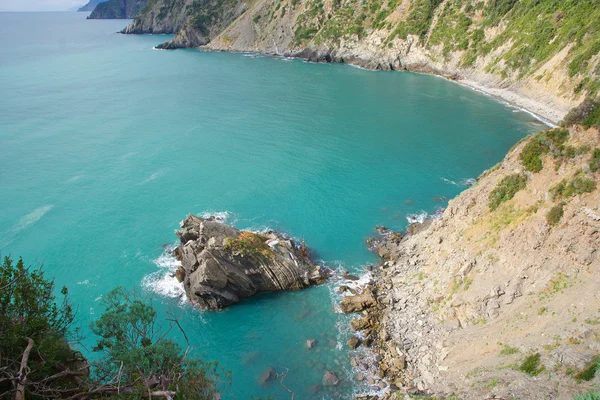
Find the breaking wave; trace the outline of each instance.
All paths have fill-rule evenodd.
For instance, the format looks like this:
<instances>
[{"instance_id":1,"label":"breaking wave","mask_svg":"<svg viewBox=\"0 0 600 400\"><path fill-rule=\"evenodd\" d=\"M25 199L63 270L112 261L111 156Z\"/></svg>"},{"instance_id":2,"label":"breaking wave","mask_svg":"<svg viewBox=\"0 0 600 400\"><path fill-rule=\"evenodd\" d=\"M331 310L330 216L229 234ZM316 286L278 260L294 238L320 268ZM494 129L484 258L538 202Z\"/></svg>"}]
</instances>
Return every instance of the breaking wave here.
<instances>
[{"instance_id":1,"label":"breaking wave","mask_svg":"<svg viewBox=\"0 0 600 400\"><path fill-rule=\"evenodd\" d=\"M175 272L181 264L171 253L175 249L176 245L172 245L166 247L163 253L157 258L152 261L159 269L159 270L144 277L142 281L142 286L151 291L159 295L170 298L177 298L183 303L187 301L183 285L175 276Z\"/></svg>"}]
</instances>

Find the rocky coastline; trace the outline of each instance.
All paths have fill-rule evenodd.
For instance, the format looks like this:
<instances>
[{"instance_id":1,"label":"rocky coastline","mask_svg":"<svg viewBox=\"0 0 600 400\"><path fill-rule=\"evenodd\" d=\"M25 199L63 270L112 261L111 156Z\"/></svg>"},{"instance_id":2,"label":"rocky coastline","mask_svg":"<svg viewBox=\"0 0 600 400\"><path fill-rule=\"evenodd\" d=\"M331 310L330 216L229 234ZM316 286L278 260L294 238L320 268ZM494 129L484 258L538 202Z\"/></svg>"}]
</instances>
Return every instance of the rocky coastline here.
<instances>
[{"instance_id":1,"label":"rocky coastline","mask_svg":"<svg viewBox=\"0 0 600 400\"><path fill-rule=\"evenodd\" d=\"M173 251L174 256L182 263L176 272L176 277L183 284L186 295L192 304L200 308L212 310L223 309L259 292L268 292L288 290L298 290L324 282L328 277L328 271L324 268L314 264L310 259L307 248L303 244L297 244L290 238L276 232L258 233L238 230L213 218L202 218L190 214L180 224L181 229L176 232L181 244Z\"/></svg>"},{"instance_id":2,"label":"rocky coastline","mask_svg":"<svg viewBox=\"0 0 600 400\"><path fill-rule=\"evenodd\" d=\"M587 7L583 4L571 4L567 13L563 10L551 12L558 4L547 7L539 4L531 10L520 4L496 10L496 5L481 1L476 7L470 2L437 1L425 14L418 14L425 3L418 0L388 1L370 6L347 1L335 2L283 2L276 0L261 0L249 5L235 0L216 3L208 2L194 6L169 0L158 0L149 4L122 33L175 33L174 38L158 46L163 49L198 47L212 51L245 52L300 58L314 62L342 62L372 70L400 70L437 75L478 90L531 113L546 123L557 125L570 109L597 92L598 72L598 58L586 53L589 62L578 63L576 47L586 46L597 40L586 34L578 45L559 35L556 43L539 44L547 50L538 59L532 55L515 58L515 54L528 54L527 40L523 40L521 30L531 31L535 19L517 28L520 12L539 13L547 18L562 17L556 20L558 32L563 24L569 24ZM419 19L419 29L412 23ZM459 25L465 32L455 31ZM584 23L577 29L586 30Z\"/></svg>"},{"instance_id":3,"label":"rocky coastline","mask_svg":"<svg viewBox=\"0 0 600 400\"><path fill-rule=\"evenodd\" d=\"M451 201L442 215L422 224L412 224L406 233L396 233L379 228L380 236L368 241L368 246L382 258L372 273L373 281L350 296L344 297L342 310L357 313L351 325L363 343L366 339L376 355L370 366L369 382L374 389L387 388L383 398L398 398L394 393L474 400L497 398L572 399L574 394L585 392L598 383L600 377L594 375L600 349L599 310L600 224L599 156L600 134L598 128L573 125L566 129L554 129L529 137L515 145L503 161L480 176L476 184ZM526 177L523 186L497 206L488 201L513 176ZM530 171L525 156L533 144L544 141L555 149L540 157L540 166ZM356 378L366 378L362 372Z\"/></svg>"}]
</instances>

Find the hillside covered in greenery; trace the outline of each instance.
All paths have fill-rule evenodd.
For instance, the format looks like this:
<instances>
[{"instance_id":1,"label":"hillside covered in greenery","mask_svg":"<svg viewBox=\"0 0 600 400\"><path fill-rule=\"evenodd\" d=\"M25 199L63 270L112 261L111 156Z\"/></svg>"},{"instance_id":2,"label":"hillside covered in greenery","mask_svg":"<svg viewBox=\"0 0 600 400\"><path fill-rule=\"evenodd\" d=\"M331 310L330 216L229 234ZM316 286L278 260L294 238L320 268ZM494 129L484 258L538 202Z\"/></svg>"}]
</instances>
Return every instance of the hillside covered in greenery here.
<instances>
[{"instance_id":1,"label":"hillside covered in greenery","mask_svg":"<svg viewBox=\"0 0 600 400\"><path fill-rule=\"evenodd\" d=\"M141 8L145 5L147 0L110 0L98 3L88 18L91 19L127 19L134 18L138 13Z\"/></svg>"},{"instance_id":2,"label":"hillside covered in greenery","mask_svg":"<svg viewBox=\"0 0 600 400\"><path fill-rule=\"evenodd\" d=\"M178 20L181 40L176 37L167 48L199 46L211 41L207 47L222 50L245 50L279 54L306 55L306 49L319 52L318 61L344 61L375 69L410 69L476 79L489 86L520 82L534 92L539 87L572 107L589 95L595 95L600 89L600 8L596 0L296 0L256 0L243 4L235 0L150 0L133 23L132 33L151 32L154 25L165 26ZM191 31L197 33L202 41L189 40Z\"/></svg>"}]
</instances>

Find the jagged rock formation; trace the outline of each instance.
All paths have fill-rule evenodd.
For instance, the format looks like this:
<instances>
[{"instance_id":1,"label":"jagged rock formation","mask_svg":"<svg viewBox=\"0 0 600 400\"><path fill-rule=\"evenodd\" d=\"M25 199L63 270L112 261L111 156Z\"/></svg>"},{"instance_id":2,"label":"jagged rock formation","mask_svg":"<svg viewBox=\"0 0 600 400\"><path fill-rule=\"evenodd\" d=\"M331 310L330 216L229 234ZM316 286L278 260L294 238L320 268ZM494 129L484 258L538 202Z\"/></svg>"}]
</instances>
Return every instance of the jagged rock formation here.
<instances>
[{"instance_id":1,"label":"jagged rock formation","mask_svg":"<svg viewBox=\"0 0 600 400\"><path fill-rule=\"evenodd\" d=\"M367 317L353 323L354 328L365 331L365 337L374 338L380 353L376 367L381 375L400 388L467 399L498 398L571 399L574 393L584 392L600 379L593 372L600 353L600 127L600 104L583 116L589 121L596 115L596 127L576 125L569 128L552 130L527 138L516 145L501 163L481 175L475 185L451 201L442 216L399 240L386 240L377 247L385 261L380 267L375 285L365 290L375 293L377 301L370 306Z\"/></svg>"},{"instance_id":2,"label":"jagged rock formation","mask_svg":"<svg viewBox=\"0 0 600 400\"><path fill-rule=\"evenodd\" d=\"M327 277L326 271L309 260L306 249L297 246L292 240L274 232L260 234L238 230L213 219L204 219L189 214L181 224L181 230L175 232L182 243L173 251L176 258L182 262L177 272L178 279L183 282L187 296L193 304L205 309L221 309L238 302L261 291L299 290L325 281ZM267 241L276 242L268 246Z\"/></svg>"},{"instance_id":3,"label":"jagged rock formation","mask_svg":"<svg viewBox=\"0 0 600 400\"><path fill-rule=\"evenodd\" d=\"M439 74L485 90L528 109L554 122L560 121L571 107L580 103L586 94L595 94L600 88L600 32L596 27L600 25L600 11L595 0L558 2L553 0L532 1L460 0L367 0L359 2L352 0L259 0L249 3L233 0L151 0L124 33L178 33L174 39L161 47L168 48L206 46L213 50L247 51L303 57L313 61L353 63L369 69L402 69Z\"/></svg>"},{"instance_id":4,"label":"jagged rock formation","mask_svg":"<svg viewBox=\"0 0 600 400\"><path fill-rule=\"evenodd\" d=\"M88 18L89 19L130 19L134 18L146 3L149 0L108 0L108 1L99 3L95 8Z\"/></svg>"},{"instance_id":5,"label":"jagged rock formation","mask_svg":"<svg viewBox=\"0 0 600 400\"><path fill-rule=\"evenodd\" d=\"M94 10L98 4L109 0L89 0L89 2L77 10L79 12L90 12Z\"/></svg>"}]
</instances>

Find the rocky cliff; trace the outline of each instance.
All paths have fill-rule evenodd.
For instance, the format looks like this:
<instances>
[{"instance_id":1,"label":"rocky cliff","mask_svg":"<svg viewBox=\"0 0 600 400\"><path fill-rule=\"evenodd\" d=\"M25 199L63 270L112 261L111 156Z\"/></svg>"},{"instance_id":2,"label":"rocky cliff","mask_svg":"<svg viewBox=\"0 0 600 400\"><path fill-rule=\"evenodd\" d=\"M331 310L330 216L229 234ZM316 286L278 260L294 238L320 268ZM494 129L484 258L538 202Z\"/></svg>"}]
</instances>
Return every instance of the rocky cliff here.
<instances>
[{"instance_id":1,"label":"rocky cliff","mask_svg":"<svg viewBox=\"0 0 600 400\"><path fill-rule=\"evenodd\" d=\"M481 89L524 107L554 122L558 122L572 106L579 104L586 94L595 94L600 88L600 8L595 0L570 0L566 1L542 0L503 1L495 0L352 0L255 0L251 1L231 0L212 1L192 0L151 0L125 33L180 32L165 48L192 47L208 44L207 48L217 50L248 51L304 57L313 61L335 61L352 63L371 69L401 69L440 74Z\"/></svg>"},{"instance_id":2,"label":"rocky cliff","mask_svg":"<svg viewBox=\"0 0 600 400\"><path fill-rule=\"evenodd\" d=\"M204 309L221 309L263 291L299 290L315 284L324 282L327 276L325 271L311 262L304 247L296 245L292 240L274 232L262 234L237 230L213 219L205 219L189 215L181 224L181 230L175 232L182 243L174 250L174 254L181 263L176 275L184 284L186 294L192 303Z\"/></svg>"},{"instance_id":3,"label":"rocky cliff","mask_svg":"<svg viewBox=\"0 0 600 400\"><path fill-rule=\"evenodd\" d=\"M421 226L415 226L407 236L387 233L376 249L385 261L380 267L375 285L367 291L375 294L376 304L370 304L368 315L353 322L353 327L364 331L363 335L376 342L380 352L373 376L376 382L383 376L398 389L474 400L488 398L569 399L600 381L600 310L600 105L574 111L584 123L540 133L517 143L502 162L479 177L476 184L451 201L441 217Z\"/></svg>"},{"instance_id":4,"label":"rocky cliff","mask_svg":"<svg viewBox=\"0 0 600 400\"><path fill-rule=\"evenodd\" d=\"M90 12L94 10L99 3L104 2L109 0L89 0L89 2L77 10L79 12Z\"/></svg>"},{"instance_id":5,"label":"rocky cliff","mask_svg":"<svg viewBox=\"0 0 600 400\"><path fill-rule=\"evenodd\" d=\"M142 8L146 4L147 0L109 0L105 2L100 2L95 8L88 18L89 19L131 19L135 17Z\"/></svg>"}]
</instances>

